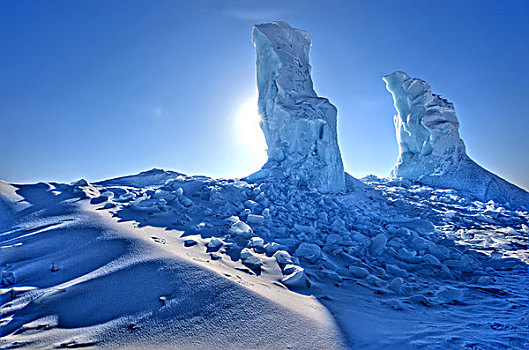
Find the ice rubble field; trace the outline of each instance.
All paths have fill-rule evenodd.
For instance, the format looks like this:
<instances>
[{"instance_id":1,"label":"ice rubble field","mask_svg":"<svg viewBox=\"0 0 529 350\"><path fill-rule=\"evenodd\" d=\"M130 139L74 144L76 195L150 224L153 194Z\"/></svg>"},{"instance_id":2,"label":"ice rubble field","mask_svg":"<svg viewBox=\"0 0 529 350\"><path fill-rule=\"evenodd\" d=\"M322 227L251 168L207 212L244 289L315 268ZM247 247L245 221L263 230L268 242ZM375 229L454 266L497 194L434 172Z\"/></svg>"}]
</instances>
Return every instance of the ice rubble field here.
<instances>
[{"instance_id":1,"label":"ice rubble field","mask_svg":"<svg viewBox=\"0 0 529 350\"><path fill-rule=\"evenodd\" d=\"M2 278L0 319L2 348L96 347L250 348L419 348L526 349L529 345L529 279L527 273L529 250L528 212L467 199L450 190L437 190L405 180L382 179L372 176L359 180L347 177L347 192L340 194L322 194L285 181L260 182L192 176L156 169L139 174L90 184L83 180L74 184L42 183L30 185L2 184L0 251Z\"/></svg>"}]
</instances>

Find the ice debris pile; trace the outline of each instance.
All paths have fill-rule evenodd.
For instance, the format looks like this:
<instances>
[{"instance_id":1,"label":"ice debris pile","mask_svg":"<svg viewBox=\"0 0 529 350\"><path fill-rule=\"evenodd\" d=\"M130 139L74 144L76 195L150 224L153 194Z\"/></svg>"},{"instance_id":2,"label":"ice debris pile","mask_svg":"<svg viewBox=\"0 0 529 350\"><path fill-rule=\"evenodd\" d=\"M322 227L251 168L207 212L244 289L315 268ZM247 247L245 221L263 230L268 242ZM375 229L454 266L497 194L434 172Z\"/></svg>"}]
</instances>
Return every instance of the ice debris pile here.
<instances>
[{"instance_id":1,"label":"ice debris pile","mask_svg":"<svg viewBox=\"0 0 529 350\"><path fill-rule=\"evenodd\" d=\"M284 22L275 22L253 26L253 36L257 57L257 78L259 97L258 102L259 110L262 120L260 125L264 133L268 149L268 161L260 171L250 176L250 180L268 177L283 179L288 178L302 186L317 189L321 192L339 192L345 189L344 169L337 140L337 110L326 98L318 97L314 90L310 73L309 54L311 42L307 32L293 28Z\"/></svg>"},{"instance_id":2,"label":"ice debris pile","mask_svg":"<svg viewBox=\"0 0 529 350\"><path fill-rule=\"evenodd\" d=\"M92 260L97 260L106 272L109 259L119 259L132 252L133 261L136 247L142 241L149 255L160 243L159 252L175 254L184 259L176 266L180 272L193 267L184 260L196 261L209 272L207 285L214 285L227 278L242 284L264 287L268 291L286 287L301 294L312 294L332 311L348 333L358 336L356 320L377 319L382 314L399 320L417 317L415 337L425 344L440 344L444 348L494 342L500 347L525 348L529 337L529 292L527 288L529 284L529 211L521 209L513 210L493 201L482 202L464 197L454 190L429 187L404 179L382 179L372 176L363 179L340 194L324 194L283 181L248 182L237 179L216 179L154 169L140 174L93 183L82 180L72 184L46 183L18 186L17 193L24 198L21 218L31 220L39 215L50 218L34 227L20 226L6 231L2 249L9 253L1 269L2 325L8 324L3 334L10 334L25 321L19 314L12 323L12 310L30 301L30 297L39 293L30 283L31 293L26 295L27 281L47 285L78 274L80 270L93 271ZM157 288L146 288L135 295L148 295L147 302L164 307L168 300L157 295L158 288L181 284L180 277L151 277L161 270L157 268L147 269L138 281L136 274L128 275L131 280L143 285L143 277L148 276ZM59 307L70 312L72 304L57 304L48 296L71 298L72 286L62 287L44 293L49 310ZM72 241L87 251L81 256L90 257L90 263L79 263L71 257ZM50 223L60 239L69 248L57 251L48 241ZM408 345L414 341L409 334L402 340L400 327L388 344L400 339ZM77 222L78 209L84 213L82 221L98 217L93 227ZM27 309L35 311L30 317L39 317L40 298ZM115 240L117 234L134 239L123 245ZM80 303L80 307L90 316L93 312L92 304ZM34 253L31 259L18 261L20 254ZM94 293L89 284L80 283L89 294ZM104 283L104 291L114 290Z\"/></svg>"},{"instance_id":3,"label":"ice debris pile","mask_svg":"<svg viewBox=\"0 0 529 350\"><path fill-rule=\"evenodd\" d=\"M481 167L467 156L464 144L459 134L459 124L453 104L440 96L432 93L429 85L423 79L411 78L404 72L395 72L384 77L389 92L393 95L394 103L397 113L394 117L397 139L399 146L399 157L396 165L392 172L392 176L418 181L427 185L455 189L467 195L483 201L493 200L514 207L524 206L529 208L529 194L525 191Z\"/></svg>"},{"instance_id":4,"label":"ice debris pile","mask_svg":"<svg viewBox=\"0 0 529 350\"><path fill-rule=\"evenodd\" d=\"M204 244L204 252L214 260L227 259L240 262L250 274L262 274L264 267L263 262L274 258L284 275L280 282L293 289L308 289L313 282L339 285L347 281L353 281L384 293L399 295L395 307L404 308L407 303L429 305L464 301L464 293L471 293L473 288L506 288L501 275L505 271L525 272L529 256L529 212L521 210L510 210L491 201L487 203L465 199L452 190L435 189L405 180L380 179L372 176L363 180L366 188L337 195L322 194L280 182L248 183L242 180L214 179L202 176L188 176L178 173L154 170L128 178L120 178L93 185L83 183L73 186L74 191L83 191L98 208L109 209L120 219L182 231L182 245L195 247ZM141 178L159 178L158 183L142 183Z\"/></svg>"}]
</instances>

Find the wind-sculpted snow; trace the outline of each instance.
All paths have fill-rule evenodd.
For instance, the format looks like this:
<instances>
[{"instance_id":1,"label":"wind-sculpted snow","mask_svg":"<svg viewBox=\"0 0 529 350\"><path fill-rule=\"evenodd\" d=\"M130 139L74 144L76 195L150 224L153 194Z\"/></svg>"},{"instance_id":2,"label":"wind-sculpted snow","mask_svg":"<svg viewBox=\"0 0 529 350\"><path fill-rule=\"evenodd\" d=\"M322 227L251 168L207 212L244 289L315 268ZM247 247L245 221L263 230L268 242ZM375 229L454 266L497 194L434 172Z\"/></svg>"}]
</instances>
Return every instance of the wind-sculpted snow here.
<instances>
[{"instance_id":1,"label":"wind-sculpted snow","mask_svg":"<svg viewBox=\"0 0 529 350\"><path fill-rule=\"evenodd\" d=\"M394 117L397 139L399 147L399 157L396 165L391 175L421 182L428 185L455 189L482 201L493 200L500 203L514 207L529 207L529 193L518 187L506 181L475 163L466 153L465 146L459 134L459 124L453 104L440 96L432 93L429 85L421 79L411 78L404 72L395 72L384 77L389 92L393 95L394 103L397 113Z\"/></svg>"},{"instance_id":2,"label":"wind-sculpted snow","mask_svg":"<svg viewBox=\"0 0 529 350\"><path fill-rule=\"evenodd\" d=\"M257 57L257 80L259 96L258 105L262 120L260 124L265 136L268 149L268 161L259 172L249 177L250 181L269 177L283 179L287 178L291 181L324 192L342 192L345 188L344 170L337 139L337 110L326 98L318 97L314 90L310 73L309 54L311 43L309 36L305 31L292 28L283 21L253 26L253 36Z\"/></svg>"}]
</instances>

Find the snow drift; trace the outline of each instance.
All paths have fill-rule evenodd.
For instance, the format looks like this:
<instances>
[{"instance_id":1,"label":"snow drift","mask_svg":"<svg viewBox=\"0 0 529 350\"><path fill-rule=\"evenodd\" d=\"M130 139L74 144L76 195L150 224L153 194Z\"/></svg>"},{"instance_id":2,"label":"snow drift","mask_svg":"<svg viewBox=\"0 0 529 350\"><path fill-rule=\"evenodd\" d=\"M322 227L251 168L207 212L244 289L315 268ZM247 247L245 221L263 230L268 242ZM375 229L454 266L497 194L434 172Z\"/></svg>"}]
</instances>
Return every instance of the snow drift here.
<instances>
[{"instance_id":1,"label":"snow drift","mask_svg":"<svg viewBox=\"0 0 529 350\"><path fill-rule=\"evenodd\" d=\"M393 176L400 177L443 188L452 188L483 201L493 200L497 202L516 207L529 207L529 193L481 167L467 155L464 143L459 134L459 124L453 104L440 96L432 93L429 85L423 79L411 78L404 72L395 72L383 77L389 92L393 95L394 103L397 113L394 117L397 139L399 147L399 157L397 163L392 172Z\"/></svg>"},{"instance_id":2,"label":"snow drift","mask_svg":"<svg viewBox=\"0 0 529 350\"><path fill-rule=\"evenodd\" d=\"M260 124L265 136L268 149L268 161L258 173L251 175L250 180L269 176L273 178L288 179L301 185L317 189L322 192L339 192L345 190L345 181L343 165L337 139L337 110L326 98L318 97L314 90L310 73L309 54L311 42L307 32L293 28L284 22L275 22L253 26L253 38L257 55L257 79L259 96L258 105L262 120Z\"/></svg>"}]
</instances>

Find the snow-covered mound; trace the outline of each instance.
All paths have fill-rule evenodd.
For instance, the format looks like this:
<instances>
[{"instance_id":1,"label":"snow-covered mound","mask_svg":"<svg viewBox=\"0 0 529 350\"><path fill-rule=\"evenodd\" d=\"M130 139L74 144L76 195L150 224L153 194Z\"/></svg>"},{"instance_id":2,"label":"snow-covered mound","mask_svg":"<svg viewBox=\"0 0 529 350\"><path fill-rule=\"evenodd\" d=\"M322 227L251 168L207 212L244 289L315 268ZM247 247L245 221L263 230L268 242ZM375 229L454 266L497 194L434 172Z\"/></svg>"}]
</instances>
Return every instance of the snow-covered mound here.
<instances>
[{"instance_id":1,"label":"snow-covered mound","mask_svg":"<svg viewBox=\"0 0 529 350\"><path fill-rule=\"evenodd\" d=\"M302 348L309 342L316 348L343 348L344 340L327 310L313 298L292 292L272 283L282 274L274 259L262 263L267 272L258 277L244 272L244 265L229 262L220 256L216 261L205 249L217 250L209 240L194 237L195 246L189 243L190 239L180 237L183 232L164 228L140 227L135 223L118 221L107 208L128 208L138 218L151 216L145 205L131 205L138 194L157 186L157 180L173 172L154 170L140 175L111 180L107 186L92 185L83 180L74 184L42 183L30 185L11 185L0 182L0 204L9 209L11 227L0 230L0 349L20 348L35 349L92 347L152 349L233 349ZM159 209L167 203L159 197L154 197ZM171 220L174 212L166 212L167 221Z\"/></svg>"},{"instance_id":2,"label":"snow-covered mound","mask_svg":"<svg viewBox=\"0 0 529 350\"><path fill-rule=\"evenodd\" d=\"M283 179L288 178L299 185L317 189L321 192L342 192L345 188L344 170L337 139L337 110L326 98L318 97L314 90L310 73L309 54L311 42L307 32L293 28L284 22L275 22L253 26L253 36L257 57L257 79L259 96L258 105L262 120L260 124L265 136L268 149L268 161L260 171L250 176L250 179L273 178Z\"/></svg>"},{"instance_id":3,"label":"snow-covered mound","mask_svg":"<svg viewBox=\"0 0 529 350\"><path fill-rule=\"evenodd\" d=\"M240 180L192 176L155 169L144 173L95 183L15 185L4 184L1 188L2 202L10 208L11 224L0 232L0 264L2 276L0 319L2 347L36 347L96 345L101 347L260 348L328 349L333 348L502 348L523 349L529 345L529 298L527 266L529 259L529 213L466 198L452 190L441 190L404 181L368 177L342 194L327 194L283 182L250 183Z\"/></svg>"},{"instance_id":4,"label":"snow-covered mound","mask_svg":"<svg viewBox=\"0 0 529 350\"><path fill-rule=\"evenodd\" d=\"M384 77L388 90L393 96L395 107L398 114L394 116L394 120L399 148L399 157L396 165L392 172L393 176L400 177L416 181L429 185L444 188L452 188L483 201L491 200L514 207L529 207L529 193L486 170L470 159L466 153L465 146L459 134L459 124L453 104L440 96L432 93L429 85L421 79L411 78L404 72L395 72Z\"/></svg>"}]
</instances>

